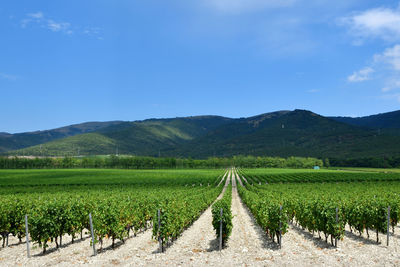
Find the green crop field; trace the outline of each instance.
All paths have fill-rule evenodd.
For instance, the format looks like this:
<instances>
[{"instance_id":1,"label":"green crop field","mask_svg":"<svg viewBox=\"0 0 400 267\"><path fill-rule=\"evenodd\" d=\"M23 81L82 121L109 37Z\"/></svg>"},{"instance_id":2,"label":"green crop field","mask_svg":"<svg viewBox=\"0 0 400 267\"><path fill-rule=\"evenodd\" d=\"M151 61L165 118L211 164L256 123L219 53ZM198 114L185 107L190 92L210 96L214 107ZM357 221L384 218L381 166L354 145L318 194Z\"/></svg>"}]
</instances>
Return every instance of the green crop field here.
<instances>
[{"instance_id":1,"label":"green crop field","mask_svg":"<svg viewBox=\"0 0 400 267\"><path fill-rule=\"evenodd\" d=\"M361 169L351 170L346 171L340 170L321 170L299 169L244 169L239 172L249 178L252 183L290 183L297 182L295 183L316 182L354 182L377 181L400 181L400 174L395 172L381 172L373 171L370 169L365 170Z\"/></svg>"},{"instance_id":2,"label":"green crop field","mask_svg":"<svg viewBox=\"0 0 400 267\"><path fill-rule=\"evenodd\" d=\"M345 233L345 225L349 226L351 231L357 231L360 235L365 231L369 234L368 230L376 231L376 238L378 243L378 233L387 233L389 224L393 232L400 219L400 173L396 172L385 173L381 172L343 171L322 171L246 169L239 172L248 181L243 188L239 188L240 195L255 217L257 221L266 231L273 240L276 235L278 238L288 230L288 221L294 222L303 228L313 232L324 233L326 241L331 236L331 241L343 238Z\"/></svg>"},{"instance_id":3,"label":"green crop field","mask_svg":"<svg viewBox=\"0 0 400 267\"><path fill-rule=\"evenodd\" d=\"M21 240L25 235L25 229L24 218L25 214L29 216L30 234L33 241L38 243L45 252L49 242L55 241L58 248L61 244L63 235L68 234L74 238L85 229L89 229L89 213L93 214L94 229L96 241L102 243L104 238L111 238L114 246L114 239L124 240L128 235L130 231L136 232L148 225L154 219L157 209L161 210L163 224L161 228L156 227L155 236L165 242L176 237L189 225L209 206L222 190L222 186L217 186L223 174L222 170L80 170L0 170L0 193L2 197L2 204L0 208L0 232L4 243L10 233ZM181 220L172 220L178 216Z\"/></svg>"},{"instance_id":4,"label":"green crop field","mask_svg":"<svg viewBox=\"0 0 400 267\"><path fill-rule=\"evenodd\" d=\"M398 168L369 168L351 167L335 167L337 168L332 168L333 170L335 169L339 170L352 171L371 172L375 172L388 173L400 173L400 169Z\"/></svg>"},{"instance_id":5,"label":"green crop field","mask_svg":"<svg viewBox=\"0 0 400 267\"><path fill-rule=\"evenodd\" d=\"M110 185L127 184L131 185L146 184L167 184L171 183L181 185L187 183L188 179L195 183L208 182L212 179L221 174L222 170L131 170L109 169L62 169L58 170L48 169L42 170L0 170L0 188L7 186L61 185L69 186L72 185Z\"/></svg>"},{"instance_id":6,"label":"green crop field","mask_svg":"<svg viewBox=\"0 0 400 267\"><path fill-rule=\"evenodd\" d=\"M227 170L219 169L176 169L154 170L100 169L72 169L0 170L0 194L2 201L0 208L0 234L4 247L7 243L10 236L21 241L26 237L25 214L28 219L30 240L45 253L50 246L63 250L63 242L74 242L82 239L83 233L88 237L90 226L89 213L93 220L93 239L98 249L102 252L105 241L113 248L116 242L122 243L132 236L151 228L148 239L158 240L161 248L167 247L195 222L211 204L215 203L211 210L212 218L202 229L209 229L220 239L224 249L230 238L238 238L233 236L235 227L242 227L241 222L235 222L236 215L231 212L239 206L236 195L241 198L268 239L281 245L283 236L295 225L318 235L328 243L329 237L333 246L345 238L347 228L361 236L363 233L374 234L374 242L379 241L379 233L384 234L389 230L394 232L400 219L400 173L395 170L381 171L374 169L322 170L304 169L234 169ZM390 221L386 221L390 206ZM219 213L222 207L223 217Z\"/></svg>"}]
</instances>

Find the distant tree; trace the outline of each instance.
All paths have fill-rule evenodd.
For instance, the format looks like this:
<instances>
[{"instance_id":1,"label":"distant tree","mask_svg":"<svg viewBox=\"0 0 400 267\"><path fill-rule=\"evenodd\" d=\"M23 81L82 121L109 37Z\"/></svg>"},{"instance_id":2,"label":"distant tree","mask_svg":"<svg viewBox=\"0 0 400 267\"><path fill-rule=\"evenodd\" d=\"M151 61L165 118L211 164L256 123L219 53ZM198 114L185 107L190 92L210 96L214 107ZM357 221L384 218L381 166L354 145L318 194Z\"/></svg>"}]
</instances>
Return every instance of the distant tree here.
<instances>
[{"instance_id":1,"label":"distant tree","mask_svg":"<svg viewBox=\"0 0 400 267\"><path fill-rule=\"evenodd\" d=\"M323 166L329 168L330 167L330 163L329 158L325 158L324 161Z\"/></svg>"}]
</instances>

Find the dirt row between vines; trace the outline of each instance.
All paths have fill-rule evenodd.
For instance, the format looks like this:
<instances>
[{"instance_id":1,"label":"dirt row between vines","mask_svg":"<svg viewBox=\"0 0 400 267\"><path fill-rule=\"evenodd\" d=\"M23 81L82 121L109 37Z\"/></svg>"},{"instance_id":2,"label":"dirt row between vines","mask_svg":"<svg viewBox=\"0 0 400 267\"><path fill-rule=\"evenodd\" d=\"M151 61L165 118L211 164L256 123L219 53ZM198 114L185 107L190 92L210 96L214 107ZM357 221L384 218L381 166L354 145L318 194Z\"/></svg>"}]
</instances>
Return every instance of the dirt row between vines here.
<instances>
[{"instance_id":1,"label":"dirt row between vines","mask_svg":"<svg viewBox=\"0 0 400 267\"><path fill-rule=\"evenodd\" d=\"M127 266L159 266L163 265L182 266L199 266L206 265L219 266L223 265L230 266L259 266L272 265L291 266L295 265L304 266L324 265L329 266L400 266L400 228L396 226L396 233L391 235L390 246L386 247L386 236L380 233L381 244L376 244L374 233L369 240L365 234L360 237L347 231L344 240L338 242L338 248L333 247L309 232L291 225L288 232L283 237L282 248L280 248L267 237L262 229L256 223L248 210L239 197L236 186L240 186L242 181L235 171L227 173L226 184L232 181L232 199L233 231L226 248L221 251L217 251L218 245L215 233L212 227L212 217L210 207L205 211L192 226L187 229L164 253L159 253L157 241L151 239L151 229L127 240L114 249L107 249L93 258L88 235L83 241L71 245L68 237L64 238L65 246L58 250L50 248L50 252L42 257L40 253L41 249L36 248L31 259L26 258L26 244L18 244L18 240L10 238L11 247L0 249L0 266L62 266L79 265L102 266L116 265ZM108 246L112 243L106 243L104 247ZM239 183L235 183L237 178Z\"/></svg>"}]
</instances>

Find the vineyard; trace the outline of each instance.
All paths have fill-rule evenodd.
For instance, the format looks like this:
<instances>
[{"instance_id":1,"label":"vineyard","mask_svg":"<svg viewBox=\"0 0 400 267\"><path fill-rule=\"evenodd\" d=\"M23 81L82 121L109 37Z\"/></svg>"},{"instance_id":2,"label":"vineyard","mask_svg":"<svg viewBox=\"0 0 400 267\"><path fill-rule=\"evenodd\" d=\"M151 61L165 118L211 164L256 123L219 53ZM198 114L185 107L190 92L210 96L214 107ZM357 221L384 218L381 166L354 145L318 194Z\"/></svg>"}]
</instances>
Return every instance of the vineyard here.
<instances>
[{"instance_id":1,"label":"vineyard","mask_svg":"<svg viewBox=\"0 0 400 267\"><path fill-rule=\"evenodd\" d=\"M221 248L225 245L232 231L232 214L231 210L232 194L232 186L230 183L227 190L222 198L214 203L212 207L212 211L213 221L212 220L213 227L216 232L217 238L221 240L220 244Z\"/></svg>"},{"instance_id":2,"label":"vineyard","mask_svg":"<svg viewBox=\"0 0 400 267\"><path fill-rule=\"evenodd\" d=\"M324 242L326 249L334 248L336 252L330 252L332 260L336 260L341 249L352 250L364 243L385 257L399 246L400 194L400 172L385 173L374 170L341 171L327 170L269 169L231 169L226 170L115 170L82 169L48 170L0 170L0 193L2 200L0 207L0 265L16 261L25 265L31 261L46 263L55 250L60 252L59 256L68 255L64 261L70 262L84 251L83 263L100 264L104 262L113 263L107 257L120 260L123 251L127 260L134 246L141 250L136 261L127 261L133 264L148 265L141 259L146 259L150 265L161 264L167 260L173 262L181 257L185 263L191 264L194 252L199 255L195 263L201 265L216 261L219 252L218 243L222 241L222 255L229 255L226 264L252 262L257 266L257 259L263 259L264 255L272 255L283 264L288 264L285 254L302 255L301 261L315 263L305 252L316 249ZM26 230L33 256L46 255L42 258L27 258ZM304 236L312 242L304 252L299 245L304 243ZM9 251L19 250L17 258L8 259ZM345 260L348 264L351 258L350 253ZM69 253L74 247L82 249ZM265 258L264 264L273 262ZM86 258L98 254L96 257Z\"/></svg>"},{"instance_id":3,"label":"vineyard","mask_svg":"<svg viewBox=\"0 0 400 267\"><path fill-rule=\"evenodd\" d=\"M345 226L347 225L351 232L357 232L360 236L365 230L369 239L371 230L376 232L376 242L380 242L378 233L387 234L390 229L393 233L400 219L400 197L398 193L400 189L400 175L395 173L388 174L382 173L364 173L326 172L311 173L267 174L263 175L258 173L254 175L252 170L245 170L240 172L249 181L239 191L244 201L255 217L257 221L265 230L273 240L275 235L279 238L280 234L284 234L288 228L288 222L292 222L313 233L318 233L319 237L323 234L326 242L330 236L332 245L337 245L337 241L343 238L345 234Z\"/></svg>"},{"instance_id":4,"label":"vineyard","mask_svg":"<svg viewBox=\"0 0 400 267\"><path fill-rule=\"evenodd\" d=\"M14 180L8 176L18 175L18 172L2 176L3 185L0 190L3 201L0 210L0 230L4 247L10 235L17 236L21 242L25 234L25 214L29 219L29 231L31 240L43 248L44 254L49 242L55 242L57 248L62 245L62 236L69 235L73 241L78 236L82 236L83 231L90 228L89 223L89 212L93 216L94 239L95 243L100 243L100 251L103 247L103 239L112 239L112 248L115 240L125 241L131 231L135 233L152 225L152 220L156 226L154 234L156 238L161 238L163 243L174 239L190 224L212 203L222 190L222 186L217 187L223 171L165 171L161 172L153 171L125 172L117 171L105 172L109 175L107 180L92 174L101 174L100 171L77 172L66 171L39 171L31 172L29 177L25 177L26 184L22 185L19 178ZM157 224L157 210L161 210L161 228ZM56 174L58 179L42 178ZM65 184L70 176L70 185Z\"/></svg>"},{"instance_id":5,"label":"vineyard","mask_svg":"<svg viewBox=\"0 0 400 267\"><path fill-rule=\"evenodd\" d=\"M272 183L301 183L346 182L377 182L396 181L400 182L400 177L399 173L392 172L388 173L381 172L351 171L353 172L345 171L340 171L320 170L316 172L312 170L278 169L271 170L265 169L246 169L241 174L249 178L252 183L261 183L265 184Z\"/></svg>"}]
</instances>

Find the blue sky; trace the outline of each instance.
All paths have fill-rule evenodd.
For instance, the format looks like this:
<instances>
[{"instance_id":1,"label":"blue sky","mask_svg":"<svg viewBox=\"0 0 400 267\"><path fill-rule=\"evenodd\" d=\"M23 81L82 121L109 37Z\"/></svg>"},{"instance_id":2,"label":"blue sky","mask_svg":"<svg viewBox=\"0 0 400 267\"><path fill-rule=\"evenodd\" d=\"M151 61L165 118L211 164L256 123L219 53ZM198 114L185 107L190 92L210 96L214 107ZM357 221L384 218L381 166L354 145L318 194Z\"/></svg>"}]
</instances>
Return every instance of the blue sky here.
<instances>
[{"instance_id":1,"label":"blue sky","mask_svg":"<svg viewBox=\"0 0 400 267\"><path fill-rule=\"evenodd\" d=\"M0 5L0 132L18 132L48 129L88 121L129 120L210 114L232 117L244 117L277 110L307 109L323 115L362 116L400 109L400 1L338 0L171 0L121 0L117 1L93 0L46 1L38 0L3 0Z\"/></svg>"}]
</instances>

